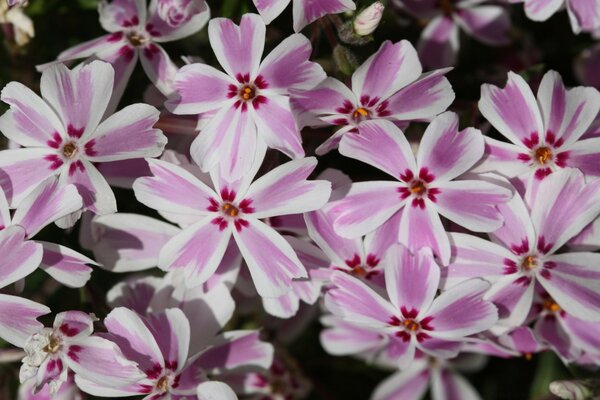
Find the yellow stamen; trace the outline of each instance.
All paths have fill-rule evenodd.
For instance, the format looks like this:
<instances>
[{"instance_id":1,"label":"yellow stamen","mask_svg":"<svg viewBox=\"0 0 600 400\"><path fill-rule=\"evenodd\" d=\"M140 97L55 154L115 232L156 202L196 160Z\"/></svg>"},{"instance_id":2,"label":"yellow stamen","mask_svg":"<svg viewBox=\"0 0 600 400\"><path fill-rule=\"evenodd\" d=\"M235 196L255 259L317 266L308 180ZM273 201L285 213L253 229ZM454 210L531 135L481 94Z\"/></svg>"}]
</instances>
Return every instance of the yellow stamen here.
<instances>
[{"instance_id":1,"label":"yellow stamen","mask_svg":"<svg viewBox=\"0 0 600 400\"><path fill-rule=\"evenodd\" d=\"M530 255L530 256L525 257L522 262L522 267L526 269L532 269L536 267L537 265L537 261L535 257Z\"/></svg>"},{"instance_id":2,"label":"yellow stamen","mask_svg":"<svg viewBox=\"0 0 600 400\"><path fill-rule=\"evenodd\" d=\"M407 329L413 332L419 329L420 325L416 322L415 321L410 319L407 319L403 321L403 324L406 328Z\"/></svg>"},{"instance_id":3,"label":"yellow stamen","mask_svg":"<svg viewBox=\"0 0 600 400\"><path fill-rule=\"evenodd\" d=\"M69 142L63 147L62 152L64 156L68 158L72 158L77 152L77 147L73 142Z\"/></svg>"},{"instance_id":4,"label":"yellow stamen","mask_svg":"<svg viewBox=\"0 0 600 400\"><path fill-rule=\"evenodd\" d=\"M417 195L424 195L427 190L425 184L421 181L417 181L413 183L412 183L410 188L410 192Z\"/></svg>"},{"instance_id":5,"label":"yellow stamen","mask_svg":"<svg viewBox=\"0 0 600 400\"><path fill-rule=\"evenodd\" d=\"M229 203L225 203L222 207L222 211L228 215L232 217L235 217L239 215L239 211L236 207Z\"/></svg>"},{"instance_id":6,"label":"yellow stamen","mask_svg":"<svg viewBox=\"0 0 600 400\"><path fill-rule=\"evenodd\" d=\"M353 116L355 118L359 118L360 116L365 117L366 117L369 115L369 111L366 109L362 107L360 107L354 111Z\"/></svg>"},{"instance_id":7,"label":"yellow stamen","mask_svg":"<svg viewBox=\"0 0 600 400\"><path fill-rule=\"evenodd\" d=\"M538 164L544 165L548 162L552 160L553 155L551 150L547 147L539 147L535 152L535 159L540 163Z\"/></svg>"},{"instance_id":8,"label":"yellow stamen","mask_svg":"<svg viewBox=\"0 0 600 400\"><path fill-rule=\"evenodd\" d=\"M53 354L57 352L59 349L61 345L60 341L56 338L54 336L50 336L49 341L49 342L43 349L45 352Z\"/></svg>"},{"instance_id":9,"label":"yellow stamen","mask_svg":"<svg viewBox=\"0 0 600 400\"><path fill-rule=\"evenodd\" d=\"M248 86L247 86L243 88L241 92L241 97L245 100L249 100L255 97L255 89L252 88Z\"/></svg>"},{"instance_id":10,"label":"yellow stamen","mask_svg":"<svg viewBox=\"0 0 600 400\"><path fill-rule=\"evenodd\" d=\"M561 307L552 299L550 298L546 298L548 299L544 300L543 308L548 311L555 313L561 311Z\"/></svg>"}]
</instances>

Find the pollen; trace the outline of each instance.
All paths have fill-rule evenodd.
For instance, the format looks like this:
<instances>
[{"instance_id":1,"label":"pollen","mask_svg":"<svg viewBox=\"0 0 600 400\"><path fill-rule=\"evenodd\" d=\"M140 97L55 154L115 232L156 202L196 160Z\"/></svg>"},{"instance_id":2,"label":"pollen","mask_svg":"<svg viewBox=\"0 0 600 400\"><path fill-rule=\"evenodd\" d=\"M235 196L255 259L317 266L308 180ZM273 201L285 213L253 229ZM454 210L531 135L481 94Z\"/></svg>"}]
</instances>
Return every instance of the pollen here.
<instances>
[{"instance_id":1,"label":"pollen","mask_svg":"<svg viewBox=\"0 0 600 400\"><path fill-rule=\"evenodd\" d=\"M169 381L167 376L162 376L158 381L156 385L157 390L161 392L166 392L168 388L169 384Z\"/></svg>"},{"instance_id":2,"label":"pollen","mask_svg":"<svg viewBox=\"0 0 600 400\"><path fill-rule=\"evenodd\" d=\"M359 266L354 267L351 272L352 274L353 275L359 277L363 277L367 275L367 271L364 267L359 265Z\"/></svg>"},{"instance_id":3,"label":"pollen","mask_svg":"<svg viewBox=\"0 0 600 400\"><path fill-rule=\"evenodd\" d=\"M543 309L551 312L554 313L561 311L561 308L553 299L549 298L548 298L544 301L543 305Z\"/></svg>"},{"instance_id":4,"label":"pollen","mask_svg":"<svg viewBox=\"0 0 600 400\"><path fill-rule=\"evenodd\" d=\"M413 332L417 331L420 327L419 323L411 319L407 319L403 321L403 324L407 330Z\"/></svg>"},{"instance_id":5,"label":"pollen","mask_svg":"<svg viewBox=\"0 0 600 400\"><path fill-rule=\"evenodd\" d=\"M535 256L530 256L532 255L525 257L522 262L521 265L524 269L530 270L536 267L537 265L537 260Z\"/></svg>"},{"instance_id":6,"label":"pollen","mask_svg":"<svg viewBox=\"0 0 600 400\"><path fill-rule=\"evenodd\" d=\"M355 118L366 117L369 115L369 111L366 109L362 107L360 107L353 112L353 117Z\"/></svg>"},{"instance_id":7,"label":"pollen","mask_svg":"<svg viewBox=\"0 0 600 400\"><path fill-rule=\"evenodd\" d=\"M73 158L76 154L78 150L78 149L75 143L71 142L70 142L66 144L65 144L62 150L62 154L67 158Z\"/></svg>"},{"instance_id":8,"label":"pollen","mask_svg":"<svg viewBox=\"0 0 600 400\"><path fill-rule=\"evenodd\" d=\"M232 203L226 203L222 205L222 212L227 215L231 217L237 217L239 214L239 209L231 204Z\"/></svg>"},{"instance_id":9,"label":"pollen","mask_svg":"<svg viewBox=\"0 0 600 400\"><path fill-rule=\"evenodd\" d=\"M129 42L132 46L137 47L143 45L147 40L144 36L137 33L130 33L127 37L127 38Z\"/></svg>"},{"instance_id":10,"label":"pollen","mask_svg":"<svg viewBox=\"0 0 600 400\"><path fill-rule=\"evenodd\" d=\"M540 165L544 165L552 160L553 156L553 154L550 148L546 147L540 147L535 151L535 155L534 156Z\"/></svg>"},{"instance_id":11,"label":"pollen","mask_svg":"<svg viewBox=\"0 0 600 400\"><path fill-rule=\"evenodd\" d=\"M427 190L426 186L423 182L419 180L412 183L410 187L410 192L416 195L421 196L425 194Z\"/></svg>"},{"instance_id":12,"label":"pollen","mask_svg":"<svg viewBox=\"0 0 600 400\"><path fill-rule=\"evenodd\" d=\"M53 336L50 336L48 343L43 349L46 353L54 354L55 353L60 349L61 344L60 340Z\"/></svg>"},{"instance_id":13,"label":"pollen","mask_svg":"<svg viewBox=\"0 0 600 400\"><path fill-rule=\"evenodd\" d=\"M240 92L240 96L243 97L241 98L247 101L253 99L256 95L256 90L253 88L249 86L245 86Z\"/></svg>"}]
</instances>

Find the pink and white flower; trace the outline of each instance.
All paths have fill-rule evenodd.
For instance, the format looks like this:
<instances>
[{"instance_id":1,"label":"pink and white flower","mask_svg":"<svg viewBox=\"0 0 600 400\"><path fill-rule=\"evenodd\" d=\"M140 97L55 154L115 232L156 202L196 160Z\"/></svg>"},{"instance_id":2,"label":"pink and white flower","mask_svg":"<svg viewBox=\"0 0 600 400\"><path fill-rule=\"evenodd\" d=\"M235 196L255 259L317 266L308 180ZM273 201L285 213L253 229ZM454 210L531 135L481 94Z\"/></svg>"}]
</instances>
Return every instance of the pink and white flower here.
<instances>
[{"instance_id":1,"label":"pink and white flower","mask_svg":"<svg viewBox=\"0 0 600 400\"><path fill-rule=\"evenodd\" d=\"M550 70L544 76L538 90L537 101L524 79L515 73L509 72L506 87L500 88L487 84L482 85L479 109L483 115L510 143L486 137L486 155L476 170L496 172L510 178L518 177L525 180L530 180L534 178L538 181L558 169L569 167L579 168L587 176L600 176L600 139L582 138L594 120L600 109L600 93L594 88L580 87L566 89L559 74Z\"/></svg>"},{"instance_id":2,"label":"pink and white flower","mask_svg":"<svg viewBox=\"0 0 600 400\"><path fill-rule=\"evenodd\" d=\"M417 400L425 397L426 391L430 388L432 400L481 400L480 396L470 383L459 373L463 364L480 363L472 354L460 360L447 360L430 357L423 357L414 361L409 367L390 376L378 385L370 400L388 400L411 399Z\"/></svg>"},{"instance_id":3,"label":"pink and white flower","mask_svg":"<svg viewBox=\"0 0 600 400\"><path fill-rule=\"evenodd\" d=\"M417 120L429 120L447 109L454 99L454 92L444 75L449 69L436 70L422 75L422 67L415 50L411 43L405 40L396 43L387 41L382 44L379 50L363 63L353 74L351 89L341 82L331 77L327 78L312 90L293 92L292 104L299 113L299 121L302 126L319 126L334 125L342 127L317 149L317 154L323 154L337 147L346 132L360 130L361 122L371 120L388 120L398 123Z\"/></svg>"},{"instance_id":4,"label":"pink and white flower","mask_svg":"<svg viewBox=\"0 0 600 400\"><path fill-rule=\"evenodd\" d=\"M98 59L111 63L115 69L114 91L109 109L115 110L139 58L146 74L152 83L165 95L172 92L172 81L177 71L177 67L160 44L173 41L192 35L203 28L210 18L210 10L203 0L176 1L152 0L147 7L147 0L114 0L110 2L102 0L98 7L101 25L109 34L83 43L62 52L57 57L57 62L65 62L80 59Z\"/></svg>"},{"instance_id":5,"label":"pink and white flower","mask_svg":"<svg viewBox=\"0 0 600 400\"><path fill-rule=\"evenodd\" d=\"M184 66L178 73L174 84L175 93L166 104L167 108L175 114L198 114L214 112L213 116L193 143L190 151L193 158L204 171L209 171L218 164L222 172L237 180L252 164L258 147L263 143L282 152L295 160L304 156L299 129L290 108L289 90L311 89L326 77L320 65L308 60L313 49L307 38L299 34L288 37L261 62L265 41L266 26L257 14L247 14L242 17L239 27L227 18L215 18L209 22L209 39L216 56L225 73L205 64L193 64Z\"/></svg>"},{"instance_id":6,"label":"pink and white flower","mask_svg":"<svg viewBox=\"0 0 600 400\"><path fill-rule=\"evenodd\" d=\"M349 322L366 327L387 335L390 341L390 355L396 360L400 368L405 368L413 361L416 349L434 357L450 358L456 356L460 350L465 337L485 331L494 325L497 320L497 310L492 303L483 299L483 295L489 287L488 283L480 279L469 280L436 296L440 279L440 268L435 262L429 249L423 249L414 255L407 249L399 244L389 250L385 268L385 281L388 298L384 298L360 280L347 274L339 273L333 276L332 283L336 286L325 293L325 306L335 315Z\"/></svg>"},{"instance_id":7,"label":"pink and white flower","mask_svg":"<svg viewBox=\"0 0 600 400\"><path fill-rule=\"evenodd\" d=\"M207 376L222 373L232 369L243 367L268 368L273 359L273 349L271 345L260 341L256 331L230 331L211 339L197 354L190 354L191 331L189 322L182 311L174 308L142 317L127 308L120 307L113 310L104 320L108 333L103 336L117 344L128 359L138 364L135 372L121 373L122 379L130 379L131 385L117 387L91 380L84 376L76 375L76 383L82 390L95 396L116 397L143 395L153 399L185 399L196 395L198 385L209 380ZM114 371L106 371L107 380Z\"/></svg>"},{"instance_id":8,"label":"pink and white flower","mask_svg":"<svg viewBox=\"0 0 600 400\"><path fill-rule=\"evenodd\" d=\"M20 378L21 384L30 380L35 381L34 392L41 390L44 386L48 385L51 393L56 393L67 380L69 371L75 372L77 376L117 387L129 384L138 379L136 364L126 360L117 346L113 343L103 338L92 335L94 316L78 311L69 311L57 314L52 328L43 328L29 337L25 343L24 349L26 353L20 372Z\"/></svg>"},{"instance_id":9,"label":"pink and white flower","mask_svg":"<svg viewBox=\"0 0 600 400\"><path fill-rule=\"evenodd\" d=\"M578 34L582 32L592 32L597 31L600 27L600 1L596 0L553 0L549 1L537 0L510 0L510 3L524 3L524 8L526 16L534 21L546 21L558 11L566 8L572 29L574 33Z\"/></svg>"},{"instance_id":10,"label":"pink and white flower","mask_svg":"<svg viewBox=\"0 0 600 400\"><path fill-rule=\"evenodd\" d=\"M397 227L397 237L400 242L415 251L423 247L430 247L444 266L450 261L450 243L441 221L440 214L461 226L476 232L488 232L499 228L504 221L496 206L509 200L512 195L510 190L493 183L480 179L460 180L456 178L465 173L482 157L484 150L484 140L479 130L472 128L458 131L458 115L448 112L436 117L423 134L416 159L405 136L393 123L384 120L363 122L359 134L351 133L346 135L339 146L341 154L370 164L392 176L397 181L375 181L354 183L345 198L329 204L328 211L335 217L334 228L339 235L349 238L359 237L387 224Z\"/></svg>"},{"instance_id":11,"label":"pink and white flower","mask_svg":"<svg viewBox=\"0 0 600 400\"><path fill-rule=\"evenodd\" d=\"M134 183L134 190L139 201L150 207L166 213L195 215L198 219L173 238L162 248L159 259L159 267L166 270L184 269L189 286L207 281L214 273L224 255L232 236L248 266L258 293L265 297L277 297L288 293L293 278L306 278L307 273L291 246L280 234L259 219L276 216L294 214L320 209L327 201L331 191L329 182L305 180L316 167L316 158L307 158L283 164L251 183L261 162L255 162L252 170L248 171L242 180L230 181L215 172L211 174L214 190L182 168L163 161L148 159L153 176L140 178ZM258 156L261 161L264 153L264 145ZM202 247L196 246L198 242L205 243Z\"/></svg>"},{"instance_id":12,"label":"pink and white flower","mask_svg":"<svg viewBox=\"0 0 600 400\"><path fill-rule=\"evenodd\" d=\"M486 0L444 0L440 1L430 0L394 0L398 5L417 18L428 21L421 35L418 45L419 56L424 65L429 68L436 68L452 66L456 64L460 43L459 37L461 30L478 41L491 46L501 46L510 44L509 30L512 28L508 9L502 5L486 4Z\"/></svg>"},{"instance_id":13,"label":"pink and white flower","mask_svg":"<svg viewBox=\"0 0 600 400\"><path fill-rule=\"evenodd\" d=\"M307 25L328 14L335 14L356 9L355 1L349 0L322 0L318 1L306 0L293 0L293 26L295 32L299 32ZM285 8L289 5L290 0L253 0L254 3L265 23L269 24L282 13Z\"/></svg>"},{"instance_id":14,"label":"pink and white flower","mask_svg":"<svg viewBox=\"0 0 600 400\"><path fill-rule=\"evenodd\" d=\"M116 200L108 184L92 163L158 156L162 152L167 138L153 126L158 119L159 113L154 107L143 104L133 104L108 117L103 117L112 93L114 71L110 64L98 61L69 70L61 64L50 67L41 75L41 98L21 83L11 82L2 91L0 98L11 107L0 119L0 130L10 139L21 145L21 149L0 151L0 185L4 191L11 207L15 207L42 182L52 176L57 176L61 185L74 184L83 199L83 208L97 214L107 214L116 212ZM71 226L79 217L80 212L59 221L62 226Z\"/></svg>"},{"instance_id":15,"label":"pink and white flower","mask_svg":"<svg viewBox=\"0 0 600 400\"><path fill-rule=\"evenodd\" d=\"M17 274L24 277L34 271L38 266L58 281L69 287L83 287L90 277L92 269L85 264L98 265L94 261L83 255L64 246L47 242L30 240L47 225L81 208L82 204L82 199L74 185L61 185L56 178L51 177L42 183L27 197L22 201L12 217L5 197L0 188L0 233L5 232L0 239L0 245L8 251L4 254L12 254L3 257L0 266L5 270L4 274ZM36 254L41 251L42 257L36 266L26 261L33 255L34 248Z\"/></svg>"},{"instance_id":16,"label":"pink and white flower","mask_svg":"<svg viewBox=\"0 0 600 400\"><path fill-rule=\"evenodd\" d=\"M553 173L540 183L538 191L544 195L537 196L529 211L521 198L516 194L509 203L497 205L506 222L504 226L490 234L494 242L477 237L460 233L451 233L453 259L447 270L445 287L452 287L455 283L474 277L482 277L491 281L492 285L485 298L498 306L500 317L498 331L521 325L529 314L534 300L535 286L539 284L550 294L559 307L575 317L587 321L600 322L600 273L595 266L600 262L598 253L578 252L557 254L557 250L600 214L600 205L597 200L600 193L600 180L586 182L580 170L568 168Z\"/></svg>"}]
</instances>

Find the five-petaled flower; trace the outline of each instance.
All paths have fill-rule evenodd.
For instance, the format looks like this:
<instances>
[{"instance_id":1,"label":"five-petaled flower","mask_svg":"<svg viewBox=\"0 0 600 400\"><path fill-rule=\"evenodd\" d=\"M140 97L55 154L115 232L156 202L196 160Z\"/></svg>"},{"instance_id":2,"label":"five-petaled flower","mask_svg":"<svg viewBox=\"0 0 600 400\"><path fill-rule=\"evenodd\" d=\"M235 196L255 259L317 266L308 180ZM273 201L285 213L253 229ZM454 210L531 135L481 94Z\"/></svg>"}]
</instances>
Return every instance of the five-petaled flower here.
<instances>
[{"instance_id":1,"label":"five-petaled flower","mask_svg":"<svg viewBox=\"0 0 600 400\"><path fill-rule=\"evenodd\" d=\"M16 82L9 83L2 91L0 99L10 105L10 109L0 119L0 130L9 138L24 148L0 151L0 185L4 191L11 207L15 207L42 182L52 176L57 176L61 185L74 184L83 199L83 208L97 214L116 213L116 200L110 187L93 163L157 156L162 152L167 139L159 130L152 128L159 118L159 111L154 107L144 104L133 104L110 116L104 116L112 92L114 72L110 64L98 60L71 70L61 64L49 68L41 75L41 98L25 86ZM80 210L58 221L61 226L71 226L81 215Z\"/></svg>"}]
</instances>

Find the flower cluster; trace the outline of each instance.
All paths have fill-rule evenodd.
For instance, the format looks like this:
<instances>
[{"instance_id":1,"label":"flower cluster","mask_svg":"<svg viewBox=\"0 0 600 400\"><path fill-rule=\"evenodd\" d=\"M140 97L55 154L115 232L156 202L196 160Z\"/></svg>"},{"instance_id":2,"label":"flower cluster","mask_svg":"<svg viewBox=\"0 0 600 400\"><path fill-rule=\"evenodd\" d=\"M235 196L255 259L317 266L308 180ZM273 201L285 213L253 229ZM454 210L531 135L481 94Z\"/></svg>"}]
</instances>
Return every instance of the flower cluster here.
<instances>
[{"instance_id":1,"label":"flower cluster","mask_svg":"<svg viewBox=\"0 0 600 400\"><path fill-rule=\"evenodd\" d=\"M8 108L0 117L0 131L10 143L0 158L0 338L22 350L19 398L76 400L86 396L156 399L302 399L312 390L311 382L284 347L318 319L321 345L331 356L348 356L394 372L371 392L374 400L420 399L430 389L434 399L479 399L478 393L459 372L481 368L484 357L531 359L538 352L554 353L565 363L594 368L600 366L600 110L600 92L593 87L567 88L558 72L550 70L537 83L510 71L502 85L483 83L473 112L482 118L462 118L447 67L456 63L459 28L488 45L502 45L510 41L508 6L469 1L401 0L394 5L417 17L429 19L416 48L407 40L386 40L345 78L314 57L318 41L299 32L318 19L313 37L337 27L365 40L383 19L383 5L377 1L344 25L339 14L357 9L353 0L292 0L293 34L274 43L267 40L267 26L288 8L289 0L253 0L259 14L247 13L238 20L213 17L205 0L104 0L99 3L100 25L109 33L61 52L55 60L40 66L39 94L16 80L3 86L0 99ZM81 300L69 303L68 309L49 309L44 290L30 299L23 295L40 268L47 272L52 288L80 289ZM212 54L198 54L215 65L187 57L184 65L172 60L163 43L190 37L206 26ZM566 1L574 32L600 29L599 0ZM138 60L156 92L153 100L119 107ZM564 3L526 0L526 16L544 21ZM582 80L596 79L591 71L600 58L589 53L578 65ZM348 177L347 162L362 172ZM45 241L48 232L58 232L56 240ZM13 11L24 2L8 1Z\"/></svg>"}]
</instances>

